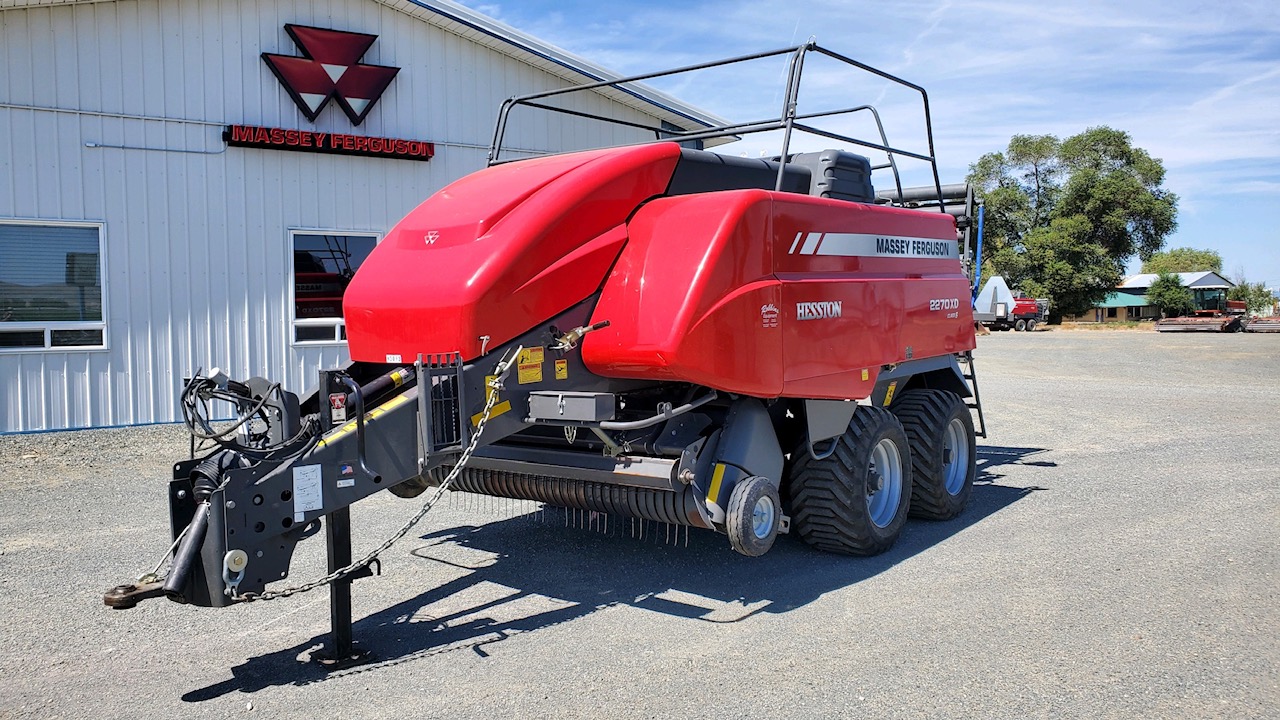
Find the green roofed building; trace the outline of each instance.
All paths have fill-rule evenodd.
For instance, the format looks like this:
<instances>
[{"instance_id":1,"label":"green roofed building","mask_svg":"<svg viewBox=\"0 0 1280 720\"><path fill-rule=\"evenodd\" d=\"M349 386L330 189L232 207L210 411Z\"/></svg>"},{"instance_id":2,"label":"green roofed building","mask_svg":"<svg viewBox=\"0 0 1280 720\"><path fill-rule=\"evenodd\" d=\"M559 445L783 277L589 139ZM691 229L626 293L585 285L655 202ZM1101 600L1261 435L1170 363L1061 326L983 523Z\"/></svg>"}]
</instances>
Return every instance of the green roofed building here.
<instances>
[{"instance_id":1,"label":"green roofed building","mask_svg":"<svg viewBox=\"0 0 1280 720\"><path fill-rule=\"evenodd\" d=\"M1159 310L1149 302L1145 295L1128 292L1110 292L1105 299L1084 314L1063 318L1067 322L1094 322L1099 323L1141 320L1153 320L1159 318Z\"/></svg>"}]
</instances>

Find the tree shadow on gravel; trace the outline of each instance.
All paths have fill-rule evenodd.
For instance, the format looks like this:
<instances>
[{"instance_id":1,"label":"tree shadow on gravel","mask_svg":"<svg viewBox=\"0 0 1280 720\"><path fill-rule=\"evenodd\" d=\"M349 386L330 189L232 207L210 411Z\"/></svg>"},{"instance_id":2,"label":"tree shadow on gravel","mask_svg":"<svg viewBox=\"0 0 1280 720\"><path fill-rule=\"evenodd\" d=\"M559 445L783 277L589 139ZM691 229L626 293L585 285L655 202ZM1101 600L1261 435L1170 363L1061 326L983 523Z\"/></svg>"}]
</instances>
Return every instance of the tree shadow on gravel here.
<instances>
[{"instance_id":1,"label":"tree shadow on gravel","mask_svg":"<svg viewBox=\"0 0 1280 720\"><path fill-rule=\"evenodd\" d=\"M184 702L202 702L233 692L252 693L271 686L311 684L466 649L485 657L485 647L511 637L565 623L609 607L623 605L658 612L687 622L738 623L760 613L784 613L874 576L979 523L1041 488L994 485L997 468L1014 464L1056 465L1028 460L1044 450L987 446L978 448L978 478L965 513L946 522L910 521L893 549L881 555L862 559L814 551L792 536L781 537L766 556L751 559L732 552L725 537L704 530L678 531L653 523L614 522L606 528L603 517L551 508L481 525L457 527L426 535L412 553L429 573L453 578L441 585L355 622L354 637L376 659L368 665L329 673L304 658L329 639L323 634L293 647L250 659L232 669L233 678L183 694ZM362 585L376 580L357 581L354 592L358 594Z\"/></svg>"}]
</instances>

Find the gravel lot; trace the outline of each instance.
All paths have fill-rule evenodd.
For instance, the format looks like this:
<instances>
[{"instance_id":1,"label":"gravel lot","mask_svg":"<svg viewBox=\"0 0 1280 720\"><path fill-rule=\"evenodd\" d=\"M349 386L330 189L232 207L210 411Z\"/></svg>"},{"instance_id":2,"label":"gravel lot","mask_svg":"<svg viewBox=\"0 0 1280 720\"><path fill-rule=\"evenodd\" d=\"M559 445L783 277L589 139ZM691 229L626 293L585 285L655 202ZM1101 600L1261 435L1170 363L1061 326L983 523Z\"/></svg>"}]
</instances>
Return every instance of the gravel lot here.
<instances>
[{"instance_id":1,"label":"gravel lot","mask_svg":"<svg viewBox=\"0 0 1280 720\"><path fill-rule=\"evenodd\" d=\"M2 717L608 717L1276 718L1280 692L1280 335L1158 335L1152 332L997 333L980 339L978 371L992 437L980 443L980 477L968 513L949 523L912 522L892 552L866 560L825 555L784 537L768 556L753 560L735 555L722 537L696 531L671 545L662 531L639 540L566 527L562 514L529 515L529 504L452 500L386 555L383 577L355 584L356 636L380 658L376 664L327 676L303 661L327 633L327 599L322 593L212 612L155 600L123 613L102 607L101 592L147 568L166 547L168 465L186 452L185 437L177 426L0 437L0 679ZM357 551L378 541L412 513L414 505L383 494L353 508ZM306 542L294 579L319 573L323 543Z\"/></svg>"}]
</instances>

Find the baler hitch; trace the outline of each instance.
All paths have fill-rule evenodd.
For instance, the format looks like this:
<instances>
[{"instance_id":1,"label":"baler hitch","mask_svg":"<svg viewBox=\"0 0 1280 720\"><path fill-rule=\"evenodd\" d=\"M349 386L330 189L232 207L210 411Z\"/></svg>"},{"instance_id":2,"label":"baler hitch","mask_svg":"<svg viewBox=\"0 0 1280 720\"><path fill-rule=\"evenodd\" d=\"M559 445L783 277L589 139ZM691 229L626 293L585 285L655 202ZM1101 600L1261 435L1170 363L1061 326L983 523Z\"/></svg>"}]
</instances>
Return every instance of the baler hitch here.
<instances>
[{"instance_id":1,"label":"baler hitch","mask_svg":"<svg viewBox=\"0 0 1280 720\"><path fill-rule=\"evenodd\" d=\"M104 604L114 609L131 609L143 600L164 596L163 580L157 579L143 582L148 577L155 578L153 574L140 579L137 584L129 584L117 586L107 591L103 598Z\"/></svg>"}]
</instances>

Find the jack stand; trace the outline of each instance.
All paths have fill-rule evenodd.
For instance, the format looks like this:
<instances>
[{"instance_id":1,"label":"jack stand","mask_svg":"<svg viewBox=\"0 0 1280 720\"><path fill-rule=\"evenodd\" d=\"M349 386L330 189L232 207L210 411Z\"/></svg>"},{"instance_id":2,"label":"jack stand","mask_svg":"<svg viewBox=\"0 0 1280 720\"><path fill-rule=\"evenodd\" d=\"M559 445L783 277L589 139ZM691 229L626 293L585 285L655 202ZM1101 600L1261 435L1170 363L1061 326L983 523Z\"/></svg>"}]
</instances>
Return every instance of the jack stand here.
<instances>
[{"instance_id":1,"label":"jack stand","mask_svg":"<svg viewBox=\"0 0 1280 720\"><path fill-rule=\"evenodd\" d=\"M354 579L373 575L370 568L366 567L330 584L331 640L327 649L316 653L312 658L326 670L332 671L344 669L368 663L374 659L370 651L357 648L353 642L352 629L351 585ZM349 507L344 507L330 513L325 519L328 563L328 571L332 572L351 563L352 556Z\"/></svg>"}]
</instances>

